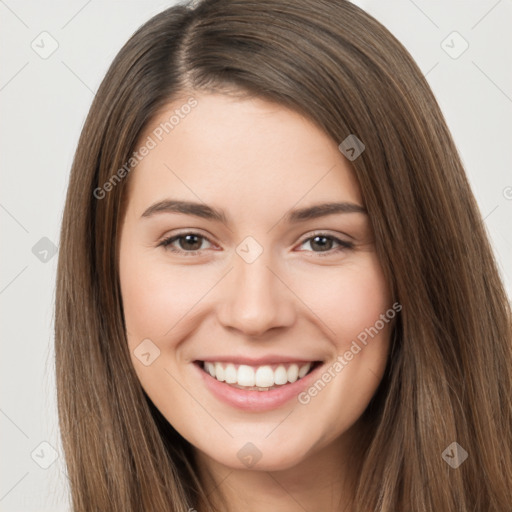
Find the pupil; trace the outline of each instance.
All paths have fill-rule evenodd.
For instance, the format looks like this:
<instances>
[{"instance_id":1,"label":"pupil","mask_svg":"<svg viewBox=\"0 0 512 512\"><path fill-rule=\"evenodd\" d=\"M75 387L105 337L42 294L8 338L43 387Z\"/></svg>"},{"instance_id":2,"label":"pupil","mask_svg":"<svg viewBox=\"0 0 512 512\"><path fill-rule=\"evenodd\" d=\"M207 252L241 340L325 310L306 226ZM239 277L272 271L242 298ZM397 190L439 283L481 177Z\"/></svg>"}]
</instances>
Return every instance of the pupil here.
<instances>
[{"instance_id":1,"label":"pupil","mask_svg":"<svg viewBox=\"0 0 512 512\"><path fill-rule=\"evenodd\" d=\"M328 250L330 249L329 244L330 242L332 245L332 240L327 237L323 236L315 236L312 240L312 246L315 245L322 251ZM188 250L189 249L195 250L199 248L201 244L198 241L199 237L196 235L187 235L180 238L186 240L185 244L189 244ZM190 247L190 244L195 245L195 247ZM183 244L181 244L181 245L183 249ZM327 243L327 248L325 247Z\"/></svg>"},{"instance_id":2,"label":"pupil","mask_svg":"<svg viewBox=\"0 0 512 512\"><path fill-rule=\"evenodd\" d=\"M187 235L181 238L186 240L186 244L191 244L194 245L194 243L193 239L195 239L195 245L198 245L198 247L190 247L190 245L188 247L184 247L186 248L194 250L199 248L201 244L196 241L201 237L199 237L196 235ZM183 244L181 244L182 246L183 249Z\"/></svg>"},{"instance_id":3,"label":"pupil","mask_svg":"<svg viewBox=\"0 0 512 512\"><path fill-rule=\"evenodd\" d=\"M315 236L312 240L312 248L314 244L320 245L319 246L322 251L327 250L329 250L329 247L326 249L325 244L326 239L327 241L327 245L329 245L329 242L333 243L332 242L332 240L327 237L323 236ZM323 242L319 243L318 244L317 240L323 240Z\"/></svg>"}]
</instances>

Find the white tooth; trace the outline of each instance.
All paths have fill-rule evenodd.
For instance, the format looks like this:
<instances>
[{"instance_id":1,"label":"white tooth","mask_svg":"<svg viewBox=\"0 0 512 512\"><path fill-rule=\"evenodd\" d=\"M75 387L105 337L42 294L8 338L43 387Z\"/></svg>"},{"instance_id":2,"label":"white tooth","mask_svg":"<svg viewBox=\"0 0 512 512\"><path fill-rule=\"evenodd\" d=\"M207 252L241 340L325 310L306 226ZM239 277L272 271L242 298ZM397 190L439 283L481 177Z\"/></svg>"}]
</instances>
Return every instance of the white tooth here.
<instances>
[{"instance_id":1,"label":"white tooth","mask_svg":"<svg viewBox=\"0 0 512 512\"><path fill-rule=\"evenodd\" d=\"M225 372L223 366L219 362L215 363L215 371L216 379L221 382L225 380Z\"/></svg>"},{"instance_id":2,"label":"white tooth","mask_svg":"<svg viewBox=\"0 0 512 512\"><path fill-rule=\"evenodd\" d=\"M288 382L292 383L296 381L298 377L298 365L296 364L291 364L287 371Z\"/></svg>"},{"instance_id":3,"label":"white tooth","mask_svg":"<svg viewBox=\"0 0 512 512\"><path fill-rule=\"evenodd\" d=\"M311 367L311 363L307 363L300 367L298 374L298 377L301 378L305 376L307 374Z\"/></svg>"},{"instance_id":4,"label":"white tooth","mask_svg":"<svg viewBox=\"0 0 512 512\"><path fill-rule=\"evenodd\" d=\"M255 373L252 367L245 365L240 365L238 369L237 378L238 384L244 386L255 386Z\"/></svg>"},{"instance_id":5,"label":"white tooth","mask_svg":"<svg viewBox=\"0 0 512 512\"><path fill-rule=\"evenodd\" d=\"M281 366L278 366L274 373L274 383L277 385L283 385L287 383L288 381L287 371L285 367L283 365L279 365Z\"/></svg>"},{"instance_id":6,"label":"white tooth","mask_svg":"<svg viewBox=\"0 0 512 512\"><path fill-rule=\"evenodd\" d=\"M265 388L270 387L274 385L274 372L270 366L259 366L255 374L255 385L259 387Z\"/></svg>"},{"instance_id":7,"label":"white tooth","mask_svg":"<svg viewBox=\"0 0 512 512\"><path fill-rule=\"evenodd\" d=\"M214 363L210 362L204 362L204 369L213 377L221 382L225 382L229 384L236 384L245 388L249 387L260 390L267 390L275 386L279 386L294 382L303 377L311 370L312 362L306 363L299 367L299 365L294 363L286 369L285 365L279 365L274 371L270 365L266 365L256 368L246 365L239 365L238 371L233 363L226 364L218 362Z\"/></svg>"},{"instance_id":8,"label":"white tooth","mask_svg":"<svg viewBox=\"0 0 512 512\"><path fill-rule=\"evenodd\" d=\"M232 384L237 382L237 371L234 365L232 364L228 364L225 370L225 374L224 375L226 383Z\"/></svg>"},{"instance_id":9,"label":"white tooth","mask_svg":"<svg viewBox=\"0 0 512 512\"><path fill-rule=\"evenodd\" d=\"M215 377L215 366L214 364L210 362L206 362L205 365L206 365L206 369L211 376L214 377Z\"/></svg>"},{"instance_id":10,"label":"white tooth","mask_svg":"<svg viewBox=\"0 0 512 512\"><path fill-rule=\"evenodd\" d=\"M206 367L206 371L213 377L215 377L215 366L213 363L207 362L209 363L205 363Z\"/></svg>"}]
</instances>

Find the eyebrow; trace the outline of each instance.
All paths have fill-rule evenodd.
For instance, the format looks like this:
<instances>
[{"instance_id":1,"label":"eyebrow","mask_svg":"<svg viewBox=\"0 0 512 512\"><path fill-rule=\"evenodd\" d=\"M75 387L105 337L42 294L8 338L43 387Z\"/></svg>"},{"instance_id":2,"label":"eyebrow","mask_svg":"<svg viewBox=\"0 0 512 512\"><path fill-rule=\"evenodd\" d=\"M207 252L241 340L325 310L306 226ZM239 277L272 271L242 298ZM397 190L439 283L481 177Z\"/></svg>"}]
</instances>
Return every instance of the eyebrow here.
<instances>
[{"instance_id":1,"label":"eyebrow","mask_svg":"<svg viewBox=\"0 0 512 512\"><path fill-rule=\"evenodd\" d=\"M167 199L156 203L147 208L140 218L147 218L159 213L181 213L228 224L227 216L223 210L214 208L205 204L186 201L173 200ZM349 202L330 202L293 210L288 212L284 217L285 222L290 223L295 223L318 218L334 214L359 213L367 215L367 210L361 205Z\"/></svg>"}]
</instances>

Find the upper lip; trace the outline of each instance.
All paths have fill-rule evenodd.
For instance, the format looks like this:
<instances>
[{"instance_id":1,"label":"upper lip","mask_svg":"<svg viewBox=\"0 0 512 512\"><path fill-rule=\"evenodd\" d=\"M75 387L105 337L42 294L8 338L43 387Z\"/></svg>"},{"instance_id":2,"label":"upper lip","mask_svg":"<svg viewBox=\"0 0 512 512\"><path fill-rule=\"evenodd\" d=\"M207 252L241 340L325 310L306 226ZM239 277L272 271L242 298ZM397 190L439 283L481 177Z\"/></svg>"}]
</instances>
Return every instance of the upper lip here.
<instances>
[{"instance_id":1,"label":"upper lip","mask_svg":"<svg viewBox=\"0 0 512 512\"><path fill-rule=\"evenodd\" d=\"M252 358L237 356L227 356L218 355L220 356L209 357L198 359L198 361L209 362L222 362L252 366L258 366L284 363L288 363L307 364L305 363L320 361L320 359L316 358L307 359L277 355L269 355L257 358Z\"/></svg>"}]
</instances>

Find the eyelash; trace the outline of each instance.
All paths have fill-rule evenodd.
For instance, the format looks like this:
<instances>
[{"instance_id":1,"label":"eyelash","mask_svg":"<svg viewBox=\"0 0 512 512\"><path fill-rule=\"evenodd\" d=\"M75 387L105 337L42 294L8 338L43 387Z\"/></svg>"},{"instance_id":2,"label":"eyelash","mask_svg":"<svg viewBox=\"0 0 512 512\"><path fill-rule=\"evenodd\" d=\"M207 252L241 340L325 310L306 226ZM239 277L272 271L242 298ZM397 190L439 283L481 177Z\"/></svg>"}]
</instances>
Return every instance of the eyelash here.
<instances>
[{"instance_id":1,"label":"eyelash","mask_svg":"<svg viewBox=\"0 0 512 512\"><path fill-rule=\"evenodd\" d=\"M353 248L354 244L350 242L343 241L334 236L319 232L303 240L299 245L301 245L317 237L322 237L330 239L339 244L339 247L325 251L306 251L308 252L312 252L321 257L331 255L345 250L349 250ZM180 250L170 246L173 242L185 237L187 235L193 235L197 236L201 239L207 240L209 243L213 243L206 237L196 232L187 232L169 237L161 241L157 246L163 246L165 249L177 254L181 254L185 256L194 256L200 253L202 250L188 251Z\"/></svg>"}]
</instances>

